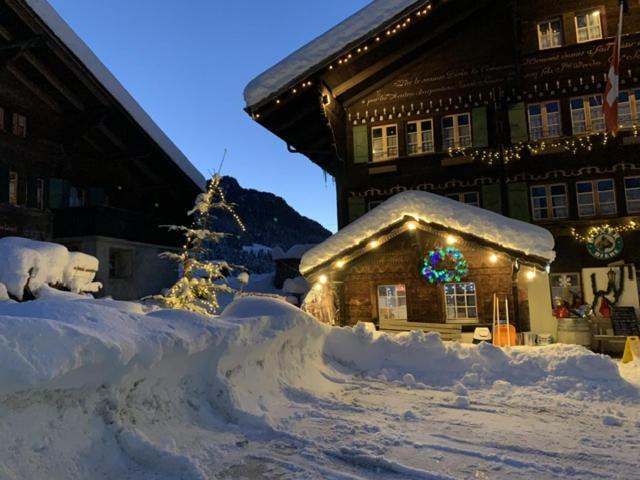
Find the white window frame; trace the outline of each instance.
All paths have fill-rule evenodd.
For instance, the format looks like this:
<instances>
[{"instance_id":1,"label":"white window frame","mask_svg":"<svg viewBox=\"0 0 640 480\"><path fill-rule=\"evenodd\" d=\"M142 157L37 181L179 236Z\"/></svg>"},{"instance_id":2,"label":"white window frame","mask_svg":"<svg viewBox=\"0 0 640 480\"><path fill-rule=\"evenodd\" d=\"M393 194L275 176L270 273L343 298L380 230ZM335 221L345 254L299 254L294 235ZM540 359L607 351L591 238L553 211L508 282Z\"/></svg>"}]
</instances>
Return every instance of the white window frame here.
<instances>
[{"instance_id":1,"label":"white window frame","mask_svg":"<svg viewBox=\"0 0 640 480\"><path fill-rule=\"evenodd\" d=\"M9 171L9 204L16 206L18 205L19 195L19 177L18 173L14 171Z\"/></svg>"},{"instance_id":2,"label":"white window frame","mask_svg":"<svg viewBox=\"0 0 640 480\"><path fill-rule=\"evenodd\" d=\"M27 116L14 112L12 116L12 131L13 135L21 137L26 139L27 133Z\"/></svg>"},{"instance_id":3,"label":"white window frame","mask_svg":"<svg viewBox=\"0 0 640 480\"><path fill-rule=\"evenodd\" d=\"M614 178L602 178L598 179L576 182L576 191L578 210L578 216L582 218L590 218L600 216L613 216L617 214L616 184ZM613 185L613 190L606 190L606 192L612 191L613 195L613 202L602 202L600 192L597 183L603 181L611 181ZM582 184L591 184L592 189L591 192L579 192L578 186ZM602 204L613 205L614 209L613 212L602 213ZM586 206L590 206L593 210L594 214L585 214L582 207ZM581 197L586 198L587 196L591 196L591 201L589 204L585 203L581 203Z\"/></svg>"},{"instance_id":4,"label":"white window frame","mask_svg":"<svg viewBox=\"0 0 640 480\"><path fill-rule=\"evenodd\" d=\"M473 146L472 123L471 113L463 113L443 116L442 121L441 120L443 145L444 149L453 148L467 148ZM445 127L444 121L450 118L454 121L452 127ZM468 125L460 125L459 119L466 116L468 119ZM452 140L451 145L447 140L446 134L450 130L452 134L451 138ZM462 129L468 129L468 134L464 135L462 133Z\"/></svg>"},{"instance_id":5,"label":"white window frame","mask_svg":"<svg viewBox=\"0 0 640 480\"><path fill-rule=\"evenodd\" d=\"M639 123L640 117L640 89L634 89L630 90L622 90L620 94L624 93L628 95L628 101L623 102L620 95L618 106L618 115L619 127L622 129L628 129ZM630 119L624 123L621 119L623 115L622 111L628 108L628 115L624 114Z\"/></svg>"},{"instance_id":6,"label":"white window frame","mask_svg":"<svg viewBox=\"0 0 640 480\"><path fill-rule=\"evenodd\" d=\"M477 323L479 317L478 314L477 288L475 282L458 282L456 283L445 283L443 290L445 305L446 323ZM466 287L473 284L473 291L469 292ZM458 289L459 286L463 286L463 291L461 294ZM454 288L453 293L448 293L448 288ZM472 306L469 301L470 298L474 298ZM460 309L464 312L462 316L459 315ZM452 310L456 313L452 316ZM448 303L451 298L452 304ZM471 314L475 311L475 315Z\"/></svg>"},{"instance_id":7,"label":"white window frame","mask_svg":"<svg viewBox=\"0 0 640 480\"><path fill-rule=\"evenodd\" d=\"M445 197L458 201L467 205L471 205L479 207L480 205L480 195L478 191L468 191L466 192L462 192L446 193ZM473 202L465 202L465 196L470 194L475 194L476 200Z\"/></svg>"},{"instance_id":8,"label":"white window frame","mask_svg":"<svg viewBox=\"0 0 640 480\"><path fill-rule=\"evenodd\" d=\"M385 125L377 126L371 128L372 146L372 162L379 162L394 159L399 157L398 132L398 128L397 124L389 124ZM395 135L389 135L388 129L395 128ZM379 139L381 143L380 150L376 150L376 143ZM379 130L383 135L380 137L375 137L375 132Z\"/></svg>"},{"instance_id":9,"label":"white window frame","mask_svg":"<svg viewBox=\"0 0 640 480\"><path fill-rule=\"evenodd\" d=\"M553 184L538 184L530 186L530 198L532 217L534 221L545 221L569 218L569 203L568 186L564 183L555 183ZM538 188L545 188L546 207L540 207L536 205L535 200L537 198L542 198L538 196L534 196L533 191ZM552 192L552 187L557 187L561 185L564 189L564 195L554 195ZM554 206L554 200L558 198L564 198L564 206ZM557 211L563 209L567 212L563 215L557 213ZM544 217L538 213L544 211L548 215Z\"/></svg>"},{"instance_id":10,"label":"white window frame","mask_svg":"<svg viewBox=\"0 0 640 480\"><path fill-rule=\"evenodd\" d=\"M537 22L536 28L538 39L539 50L545 50L562 47L563 43L563 26L561 17L556 17ZM560 29L556 35L551 28L552 24L558 22ZM541 26L547 25L550 33L542 33ZM543 40L546 38L550 40L549 45L545 46Z\"/></svg>"},{"instance_id":11,"label":"white window frame","mask_svg":"<svg viewBox=\"0 0 640 480\"><path fill-rule=\"evenodd\" d=\"M628 214L633 214L640 213L640 187L634 187L628 188L626 181L629 180L636 180L640 181L640 176L630 176L624 178L625 198L626 209ZM629 191L638 192L639 195L637 199L629 198ZM631 206L635 204L635 207Z\"/></svg>"},{"instance_id":12,"label":"white window frame","mask_svg":"<svg viewBox=\"0 0 640 480\"><path fill-rule=\"evenodd\" d=\"M578 43L584 43L596 40L602 39L603 37L602 12L598 9L592 9L592 10L576 13L574 17L574 22L576 30L576 38ZM578 17L585 17L586 19L587 26L583 27L578 26ZM586 33L586 37L582 39L580 38L581 32ZM594 18L597 18L597 23L592 22Z\"/></svg>"},{"instance_id":13,"label":"white window frame","mask_svg":"<svg viewBox=\"0 0 640 480\"><path fill-rule=\"evenodd\" d=\"M534 141L547 138L557 138L562 136L562 126L560 102L557 100L527 104L527 115L529 126L529 133L530 139ZM534 134L534 131L538 130L537 124L534 128L533 119L538 116L531 113L530 109L535 106L540 106L540 112L541 134ZM548 112L548 106L553 104L557 105L559 111L555 112Z\"/></svg>"},{"instance_id":14,"label":"white window frame","mask_svg":"<svg viewBox=\"0 0 640 480\"><path fill-rule=\"evenodd\" d=\"M572 97L569 104L571 115L572 131L574 135L578 135L604 131L605 127L603 107L603 100L602 95L598 94L579 97ZM576 125L583 122L581 118L579 122L577 120L578 113L583 111L582 116L584 116L584 130L578 131ZM600 105L591 107L590 98L600 98ZM573 102L581 99L582 103L582 108L573 108Z\"/></svg>"},{"instance_id":15,"label":"white window frame","mask_svg":"<svg viewBox=\"0 0 640 480\"><path fill-rule=\"evenodd\" d=\"M435 152L435 146L434 123L432 118L426 118L420 120L407 122L406 127L406 137L407 155L416 155ZM416 125L416 133L409 133L409 125ZM430 130L423 128L425 123L429 122L431 126ZM411 142L411 136L415 134L415 141ZM412 152L412 146L415 146L415 150Z\"/></svg>"},{"instance_id":16,"label":"white window frame","mask_svg":"<svg viewBox=\"0 0 640 480\"><path fill-rule=\"evenodd\" d=\"M386 321L408 321L406 286L405 284L396 284L392 285L378 285L377 288L376 293L378 304L379 323ZM389 299L393 299L395 305L383 305L383 303L388 303ZM381 289L386 289L384 297L381 294ZM402 294L397 294L400 290L398 287L402 287L401 290ZM388 295L391 293L391 289L393 289L394 295Z\"/></svg>"}]
</instances>

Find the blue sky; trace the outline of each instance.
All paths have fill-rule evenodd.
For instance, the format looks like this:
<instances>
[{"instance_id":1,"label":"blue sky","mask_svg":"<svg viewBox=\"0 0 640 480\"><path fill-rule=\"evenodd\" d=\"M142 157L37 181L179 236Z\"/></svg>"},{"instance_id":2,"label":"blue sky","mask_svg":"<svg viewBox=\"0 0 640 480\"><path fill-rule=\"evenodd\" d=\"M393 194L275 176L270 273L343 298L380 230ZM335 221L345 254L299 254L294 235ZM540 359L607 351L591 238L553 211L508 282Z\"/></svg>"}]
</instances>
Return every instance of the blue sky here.
<instances>
[{"instance_id":1,"label":"blue sky","mask_svg":"<svg viewBox=\"0 0 640 480\"><path fill-rule=\"evenodd\" d=\"M284 143L251 120L243 110L242 90L247 83L264 70L367 4L370 0L324 0L320 2L304 0L260 0L238 1L204 0L49 0L59 13L91 48L174 142L206 176L217 167L225 147L229 150L222 173L236 177L243 186L272 192L283 197L302 214L318 221L331 230L336 230L335 189L330 177L325 183L322 171L303 156L288 153Z\"/></svg>"}]
</instances>

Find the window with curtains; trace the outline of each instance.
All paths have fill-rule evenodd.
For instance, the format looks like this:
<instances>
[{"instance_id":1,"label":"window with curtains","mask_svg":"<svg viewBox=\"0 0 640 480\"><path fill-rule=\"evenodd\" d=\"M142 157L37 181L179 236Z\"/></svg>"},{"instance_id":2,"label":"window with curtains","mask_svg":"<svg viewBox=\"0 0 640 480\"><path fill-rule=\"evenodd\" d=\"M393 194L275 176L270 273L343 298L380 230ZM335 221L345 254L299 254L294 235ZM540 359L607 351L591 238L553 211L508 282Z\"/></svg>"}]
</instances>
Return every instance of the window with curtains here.
<instances>
[{"instance_id":1,"label":"window with curtains","mask_svg":"<svg viewBox=\"0 0 640 480\"><path fill-rule=\"evenodd\" d=\"M467 192L451 193L444 195L448 198L450 198L466 204L476 206L480 206L479 196L479 192L475 191L470 191L472 192Z\"/></svg>"},{"instance_id":2,"label":"window with curtains","mask_svg":"<svg viewBox=\"0 0 640 480\"><path fill-rule=\"evenodd\" d=\"M577 38L578 43L582 43L603 38L602 23L600 11L596 9L587 12L583 12L575 15L575 22Z\"/></svg>"},{"instance_id":3,"label":"window with curtains","mask_svg":"<svg viewBox=\"0 0 640 480\"><path fill-rule=\"evenodd\" d=\"M432 119L426 119L420 121L408 122L406 126L407 132L407 154L410 155L433 152L435 151L434 140L433 123Z\"/></svg>"},{"instance_id":4,"label":"window with curtains","mask_svg":"<svg viewBox=\"0 0 640 480\"><path fill-rule=\"evenodd\" d=\"M593 95L570 99L571 117L573 134L579 134L603 131L605 130L605 124L603 114L603 102L602 95Z\"/></svg>"},{"instance_id":5,"label":"window with curtains","mask_svg":"<svg viewBox=\"0 0 640 480\"><path fill-rule=\"evenodd\" d=\"M466 148L472 146L471 118L469 113L461 113L463 114L450 115L443 117L442 121L443 137L443 142L444 148Z\"/></svg>"},{"instance_id":6,"label":"window with curtains","mask_svg":"<svg viewBox=\"0 0 640 480\"><path fill-rule=\"evenodd\" d=\"M13 113L12 120L12 134L23 138L27 136L27 120L26 116L17 113Z\"/></svg>"},{"instance_id":7,"label":"window with curtains","mask_svg":"<svg viewBox=\"0 0 640 480\"><path fill-rule=\"evenodd\" d=\"M558 101L551 101L542 103L528 104L529 135L531 140L537 140L547 138L552 138L561 136L561 129L560 106Z\"/></svg>"},{"instance_id":8,"label":"window with curtains","mask_svg":"<svg viewBox=\"0 0 640 480\"><path fill-rule=\"evenodd\" d=\"M624 179L625 187L625 197L626 201L627 213L631 214L640 213L640 177L636 176L637 177L627 177Z\"/></svg>"},{"instance_id":9,"label":"window with curtains","mask_svg":"<svg viewBox=\"0 0 640 480\"><path fill-rule=\"evenodd\" d=\"M564 184L553 184L551 185L534 185L530 187L532 215L534 220L561 219L569 217L567 186Z\"/></svg>"},{"instance_id":10,"label":"window with curtains","mask_svg":"<svg viewBox=\"0 0 640 480\"><path fill-rule=\"evenodd\" d=\"M406 288L404 284L399 284L395 285L381 285L377 287L378 305L379 321L389 320L407 320Z\"/></svg>"},{"instance_id":11,"label":"window with curtains","mask_svg":"<svg viewBox=\"0 0 640 480\"><path fill-rule=\"evenodd\" d=\"M580 217L591 217L599 215L613 215L617 213L615 190L615 184L613 179L603 179L599 180L576 182L578 213Z\"/></svg>"},{"instance_id":12,"label":"window with curtains","mask_svg":"<svg viewBox=\"0 0 640 480\"><path fill-rule=\"evenodd\" d=\"M618 119L620 128L630 128L638 124L640 117L639 118L640 89L634 90L627 90L619 92Z\"/></svg>"},{"instance_id":13,"label":"window with curtains","mask_svg":"<svg viewBox=\"0 0 640 480\"><path fill-rule=\"evenodd\" d=\"M540 50L545 50L562 46L562 22L560 18L553 18L555 19L546 20L538 23L537 26L538 41Z\"/></svg>"},{"instance_id":14,"label":"window with curtains","mask_svg":"<svg viewBox=\"0 0 640 480\"><path fill-rule=\"evenodd\" d=\"M399 153L398 146L398 134L397 125L385 125L387 126L373 127L372 130L372 158L374 162L397 158Z\"/></svg>"}]
</instances>

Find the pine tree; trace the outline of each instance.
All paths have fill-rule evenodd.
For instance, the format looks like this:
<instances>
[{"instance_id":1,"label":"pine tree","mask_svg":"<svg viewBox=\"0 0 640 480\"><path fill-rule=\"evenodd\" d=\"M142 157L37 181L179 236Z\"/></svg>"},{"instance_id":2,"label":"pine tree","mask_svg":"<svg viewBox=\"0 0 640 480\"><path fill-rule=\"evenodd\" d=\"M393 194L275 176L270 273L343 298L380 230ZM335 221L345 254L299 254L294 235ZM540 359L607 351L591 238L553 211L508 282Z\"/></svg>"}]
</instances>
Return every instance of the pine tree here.
<instances>
[{"instance_id":1,"label":"pine tree","mask_svg":"<svg viewBox=\"0 0 640 480\"><path fill-rule=\"evenodd\" d=\"M169 308L182 309L204 314L215 314L219 308L217 297L218 293L235 291L226 283L226 276L239 267L220 260L211 260L211 245L218 243L229 234L210 230L210 224L215 218L211 213L216 210L221 210L231 215L244 233L244 225L231 204L227 202L220 186L221 177L216 173L209 183L207 192L199 194L192 210L187 213L195 218L191 227L179 226L167 226L169 230L182 232L185 238L182 253L165 252L160 256L178 262L181 267L182 276L168 291L162 299L165 306Z\"/></svg>"}]
</instances>

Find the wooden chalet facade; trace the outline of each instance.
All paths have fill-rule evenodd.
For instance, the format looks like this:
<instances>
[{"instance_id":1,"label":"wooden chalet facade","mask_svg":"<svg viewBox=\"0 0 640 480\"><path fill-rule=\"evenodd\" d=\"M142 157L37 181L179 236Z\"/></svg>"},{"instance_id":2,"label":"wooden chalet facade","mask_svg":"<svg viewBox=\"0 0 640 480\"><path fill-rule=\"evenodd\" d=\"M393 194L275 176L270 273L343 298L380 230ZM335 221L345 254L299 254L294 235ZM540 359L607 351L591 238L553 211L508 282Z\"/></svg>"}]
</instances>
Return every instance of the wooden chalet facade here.
<instances>
[{"instance_id":1,"label":"wooden chalet facade","mask_svg":"<svg viewBox=\"0 0 640 480\"><path fill-rule=\"evenodd\" d=\"M551 283L573 281L574 291L592 289L580 280L582 269L604 267L613 262L631 265L640 262L640 232L635 230L640 218L640 3L626 2L621 52L619 136L605 136L602 103L621 3L615 0L480 0L469 2L458 0L400 1L379 20L386 2L378 0L250 82L245 92L248 114L286 142L290 151L303 154L335 178L339 228L346 226L393 195L406 190L421 190L435 193L550 229L555 238L557 257L551 268ZM591 235L592 227L611 234L603 239ZM632 267L628 270L633 283L625 288L638 290Z\"/></svg>"},{"instance_id":2,"label":"wooden chalet facade","mask_svg":"<svg viewBox=\"0 0 640 480\"><path fill-rule=\"evenodd\" d=\"M176 266L157 258L158 252L177 246L178 237L158 227L164 224L183 223L194 197L205 185L204 179L85 45L44 0L0 0L0 236L23 236L62 243L70 248L97 256L101 263L97 278L105 284L104 294L129 299L156 292L176 279Z\"/></svg>"}]
</instances>

